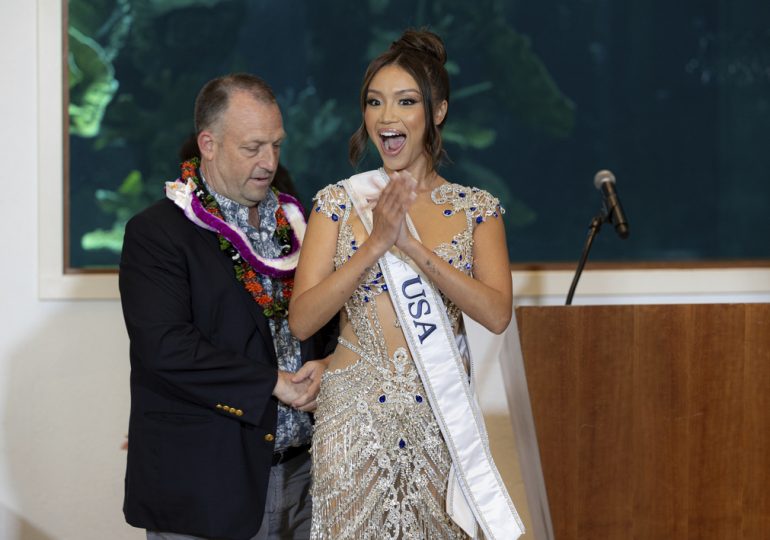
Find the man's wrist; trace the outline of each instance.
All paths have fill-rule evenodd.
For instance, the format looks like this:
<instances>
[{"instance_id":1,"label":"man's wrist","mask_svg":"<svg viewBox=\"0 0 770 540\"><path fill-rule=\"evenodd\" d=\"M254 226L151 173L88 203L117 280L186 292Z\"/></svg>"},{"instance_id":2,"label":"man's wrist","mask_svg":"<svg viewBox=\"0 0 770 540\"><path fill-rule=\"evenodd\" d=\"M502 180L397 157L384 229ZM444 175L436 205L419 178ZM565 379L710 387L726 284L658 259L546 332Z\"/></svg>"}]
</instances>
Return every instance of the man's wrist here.
<instances>
[{"instance_id":1,"label":"man's wrist","mask_svg":"<svg viewBox=\"0 0 770 540\"><path fill-rule=\"evenodd\" d=\"M277 370L277 376L276 383L273 390L272 395L277 397L285 392L283 391L286 383L284 379L285 375L281 370Z\"/></svg>"}]
</instances>

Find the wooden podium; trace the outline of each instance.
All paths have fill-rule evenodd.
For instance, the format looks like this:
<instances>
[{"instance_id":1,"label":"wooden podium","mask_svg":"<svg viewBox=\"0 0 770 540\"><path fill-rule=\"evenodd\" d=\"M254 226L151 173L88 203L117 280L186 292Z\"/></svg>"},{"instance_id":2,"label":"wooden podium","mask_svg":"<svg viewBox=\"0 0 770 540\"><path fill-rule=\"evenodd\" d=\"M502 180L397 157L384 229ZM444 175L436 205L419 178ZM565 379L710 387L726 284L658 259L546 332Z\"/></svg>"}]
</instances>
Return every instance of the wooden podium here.
<instances>
[{"instance_id":1,"label":"wooden podium","mask_svg":"<svg viewBox=\"0 0 770 540\"><path fill-rule=\"evenodd\" d=\"M555 540L667 540L671 539L770 540L770 304L720 304L716 305L673 305L525 307L516 308L527 380Z\"/></svg>"}]
</instances>

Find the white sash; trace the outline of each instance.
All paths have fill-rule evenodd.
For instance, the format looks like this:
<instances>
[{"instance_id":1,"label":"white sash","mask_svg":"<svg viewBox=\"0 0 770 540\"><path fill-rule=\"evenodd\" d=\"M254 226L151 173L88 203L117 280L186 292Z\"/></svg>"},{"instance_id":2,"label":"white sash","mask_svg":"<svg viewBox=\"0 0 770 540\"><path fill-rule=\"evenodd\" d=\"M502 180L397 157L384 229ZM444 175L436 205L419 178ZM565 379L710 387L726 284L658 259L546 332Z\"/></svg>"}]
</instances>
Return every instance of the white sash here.
<instances>
[{"instance_id":1,"label":"white sash","mask_svg":"<svg viewBox=\"0 0 770 540\"><path fill-rule=\"evenodd\" d=\"M524 532L524 528L491 457L482 417L475 401L455 338L439 293L428 279L407 262L387 251L379 261L397 316L424 387L431 407L445 439L453 464L450 474L447 493L447 512L471 537L477 538L476 522L488 540L516 539ZM382 169L358 174L342 182L362 222L370 234L372 229L372 204L365 195L375 196L387 181L387 176ZM407 221L414 236L419 239L408 215Z\"/></svg>"}]
</instances>

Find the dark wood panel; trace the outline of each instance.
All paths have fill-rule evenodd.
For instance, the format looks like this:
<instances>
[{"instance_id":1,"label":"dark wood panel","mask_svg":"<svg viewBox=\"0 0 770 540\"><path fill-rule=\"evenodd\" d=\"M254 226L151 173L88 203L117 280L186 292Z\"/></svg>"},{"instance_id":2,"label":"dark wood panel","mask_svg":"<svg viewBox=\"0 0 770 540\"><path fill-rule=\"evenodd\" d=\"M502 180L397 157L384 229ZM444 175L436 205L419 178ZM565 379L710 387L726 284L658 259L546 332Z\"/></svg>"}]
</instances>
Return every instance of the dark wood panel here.
<instances>
[{"instance_id":1,"label":"dark wood panel","mask_svg":"<svg viewBox=\"0 0 770 540\"><path fill-rule=\"evenodd\" d=\"M688 425L688 375L689 340L681 339L691 325L691 311L688 306L641 306L635 310L633 360L634 380L632 426L633 463L630 469L631 480L633 484L633 514L635 518L628 538L641 539L667 538L670 531L677 531L673 538L685 538L687 521L679 518L686 512L686 501L674 496L676 486L687 485L688 477L686 444ZM635 346L643 342L643 347Z\"/></svg>"},{"instance_id":2,"label":"dark wood panel","mask_svg":"<svg viewBox=\"0 0 770 540\"><path fill-rule=\"evenodd\" d=\"M579 310L564 310L558 320L553 319L548 310L537 309L529 312L525 320L519 320L522 335L538 335L537 339L530 339L526 346L533 358L547 358L547 361L528 363L526 367L528 384L531 392L533 387L531 381L538 381L538 399L532 399L533 414L539 439L544 438L554 443L540 446L540 453L548 492L549 504L560 509L557 514L552 513L554 529L561 531L565 538L577 538L579 490L578 477L574 472L578 467L577 453L573 451L578 435L577 378L580 343L582 339Z\"/></svg>"},{"instance_id":3,"label":"dark wood panel","mask_svg":"<svg viewBox=\"0 0 770 540\"><path fill-rule=\"evenodd\" d=\"M632 453L630 423L624 420L631 415L632 367L630 345L633 341L633 309L606 310L598 308L580 310L582 314L580 330L583 337L579 349L577 386L578 390L578 431L577 450L579 491L578 532L581 538L593 537L614 540L626 539L632 516L631 500L626 495L630 486L619 478L628 478Z\"/></svg>"},{"instance_id":4,"label":"dark wood panel","mask_svg":"<svg viewBox=\"0 0 770 540\"><path fill-rule=\"evenodd\" d=\"M689 443L689 538L730 540L741 538L741 525L742 447L740 436L742 428L745 306L726 305L694 306L692 353L689 360L691 377Z\"/></svg>"},{"instance_id":5,"label":"dark wood panel","mask_svg":"<svg viewBox=\"0 0 770 540\"><path fill-rule=\"evenodd\" d=\"M747 305L745 332L745 360L743 401L744 421L740 442L742 446L744 462L742 529L744 538L770 538L770 367L770 310L764 305Z\"/></svg>"},{"instance_id":6,"label":"dark wood panel","mask_svg":"<svg viewBox=\"0 0 770 540\"><path fill-rule=\"evenodd\" d=\"M519 307L518 314L526 370L556 540L577 539L596 540L673 538L766 540L770 535L770 350L770 304L747 305Z\"/></svg>"}]
</instances>

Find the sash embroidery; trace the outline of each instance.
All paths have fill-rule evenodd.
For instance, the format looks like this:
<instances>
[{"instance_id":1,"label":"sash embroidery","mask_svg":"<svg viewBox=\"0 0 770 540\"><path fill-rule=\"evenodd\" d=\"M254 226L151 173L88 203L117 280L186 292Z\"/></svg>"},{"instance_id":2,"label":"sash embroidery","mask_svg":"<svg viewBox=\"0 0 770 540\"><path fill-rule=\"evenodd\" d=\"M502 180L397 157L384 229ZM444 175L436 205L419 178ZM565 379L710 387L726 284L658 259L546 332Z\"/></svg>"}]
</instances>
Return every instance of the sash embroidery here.
<instances>
[{"instance_id":1,"label":"sash embroidery","mask_svg":"<svg viewBox=\"0 0 770 540\"><path fill-rule=\"evenodd\" d=\"M428 400L446 441L453 464L453 470L464 498L486 538L492 540L516 538L523 534L524 528L492 460L482 419L473 398L454 335L442 301L435 287L417 269L388 251L379 261L397 315L427 394ZM370 204L359 192L370 190L372 185L381 184L385 173L381 170L359 174L342 182L367 231L371 233L372 225ZM475 526L459 519L461 515L449 514L469 535L474 536ZM413 235L418 238L416 230L407 215L407 221ZM451 482L447 497L452 496ZM451 353L451 359L447 359L447 352Z\"/></svg>"}]
</instances>

